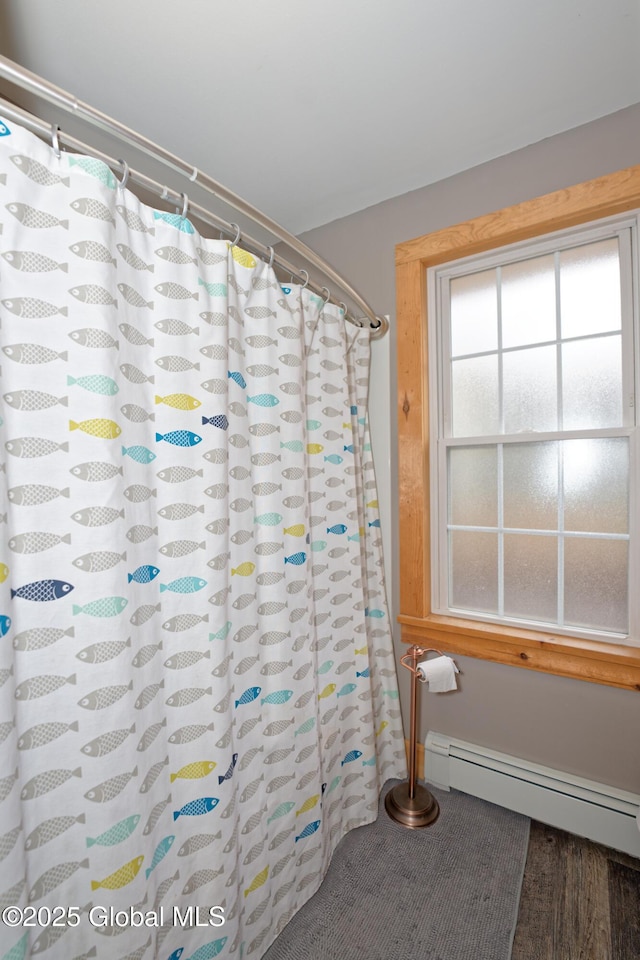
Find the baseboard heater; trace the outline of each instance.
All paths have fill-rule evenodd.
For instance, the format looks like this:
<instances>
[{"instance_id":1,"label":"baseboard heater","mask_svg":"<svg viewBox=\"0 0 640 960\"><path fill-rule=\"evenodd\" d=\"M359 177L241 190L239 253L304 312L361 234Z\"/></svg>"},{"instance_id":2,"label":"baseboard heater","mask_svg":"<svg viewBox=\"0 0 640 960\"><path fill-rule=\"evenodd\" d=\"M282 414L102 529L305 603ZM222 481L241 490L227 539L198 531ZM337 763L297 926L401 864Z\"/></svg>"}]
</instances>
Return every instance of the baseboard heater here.
<instances>
[{"instance_id":1,"label":"baseboard heater","mask_svg":"<svg viewBox=\"0 0 640 960\"><path fill-rule=\"evenodd\" d=\"M531 818L640 858L640 796L597 782L578 777L435 732L429 732L425 745L425 780L432 785L446 790L453 788L526 815Z\"/></svg>"}]
</instances>

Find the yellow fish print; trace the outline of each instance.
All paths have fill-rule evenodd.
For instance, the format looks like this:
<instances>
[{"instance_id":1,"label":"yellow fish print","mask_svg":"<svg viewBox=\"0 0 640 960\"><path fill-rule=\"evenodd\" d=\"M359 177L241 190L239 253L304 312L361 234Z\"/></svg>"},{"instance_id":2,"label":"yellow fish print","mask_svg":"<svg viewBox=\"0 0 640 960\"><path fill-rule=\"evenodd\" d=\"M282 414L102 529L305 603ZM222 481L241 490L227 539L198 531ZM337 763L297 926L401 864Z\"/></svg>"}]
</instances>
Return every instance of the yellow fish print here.
<instances>
[{"instance_id":1,"label":"yellow fish print","mask_svg":"<svg viewBox=\"0 0 640 960\"><path fill-rule=\"evenodd\" d=\"M265 883L268 875L269 865L267 865L253 880L248 888L244 890L244 896L247 897L249 893L253 892Z\"/></svg>"},{"instance_id":2,"label":"yellow fish print","mask_svg":"<svg viewBox=\"0 0 640 960\"><path fill-rule=\"evenodd\" d=\"M182 410L191 410L195 409L201 405L201 401L191 395L178 393L165 396L166 397L155 396L155 404L163 403L174 408Z\"/></svg>"},{"instance_id":3,"label":"yellow fish print","mask_svg":"<svg viewBox=\"0 0 640 960\"><path fill-rule=\"evenodd\" d=\"M353 430L353 427L351 423L349 423L343 422L342 427L343 425L343 429L346 429Z\"/></svg>"},{"instance_id":4,"label":"yellow fish print","mask_svg":"<svg viewBox=\"0 0 640 960\"><path fill-rule=\"evenodd\" d=\"M336 687L336 683L329 683L318 695L318 699L322 699L328 697L335 691Z\"/></svg>"},{"instance_id":5,"label":"yellow fish print","mask_svg":"<svg viewBox=\"0 0 640 960\"><path fill-rule=\"evenodd\" d=\"M316 454L321 453L324 449L324 445L317 443L308 443L306 449L308 454Z\"/></svg>"},{"instance_id":6,"label":"yellow fish print","mask_svg":"<svg viewBox=\"0 0 640 960\"><path fill-rule=\"evenodd\" d=\"M301 808L296 812L296 817L301 814L305 813L312 809L317 803L319 799L320 795L316 794L305 801Z\"/></svg>"},{"instance_id":7,"label":"yellow fish print","mask_svg":"<svg viewBox=\"0 0 640 960\"><path fill-rule=\"evenodd\" d=\"M375 731L375 736L379 736L382 732L388 725L388 721L382 721L377 731Z\"/></svg>"},{"instance_id":8,"label":"yellow fish print","mask_svg":"<svg viewBox=\"0 0 640 960\"><path fill-rule=\"evenodd\" d=\"M107 889L113 890L121 888L133 881L139 871L145 856L138 856L101 881L91 881L91 889L95 890L101 887Z\"/></svg>"},{"instance_id":9,"label":"yellow fish print","mask_svg":"<svg viewBox=\"0 0 640 960\"><path fill-rule=\"evenodd\" d=\"M83 421L79 423L72 420L69 421L69 429L72 431L78 429L88 434L105 439L115 439L121 432L121 428L113 420L97 418Z\"/></svg>"},{"instance_id":10,"label":"yellow fish print","mask_svg":"<svg viewBox=\"0 0 640 960\"><path fill-rule=\"evenodd\" d=\"M366 505L368 508L377 509L379 505L379 503L377 499L376 499L369 501Z\"/></svg>"},{"instance_id":11,"label":"yellow fish print","mask_svg":"<svg viewBox=\"0 0 640 960\"><path fill-rule=\"evenodd\" d=\"M292 536L298 537L302 537L305 533L305 528L304 524L297 524L292 526L284 528L283 532Z\"/></svg>"},{"instance_id":12,"label":"yellow fish print","mask_svg":"<svg viewBox=\"0 0 640 960\"><path fill-rule=\"evenodd\" d=\"M357 649L353 652L357 655L366 655L368 649L366 645L365 646Z\"/></svg>"},{"instance_id":13,"label":"yellow fish print","mask_svg":"<svg viewBox=\"0 0 640 960\"><path fill-rule=\"evenodd\" d=\"M170 774L170 782L173 783L177 778L192 779L197 779L207 776L216 766L216 762L212 761L196 761L184 766L179 771Z\"/></svg>"},{"instance_id":14,"label":"yellow fish print","mask_svg":"<svg viewBox=\"0 0 640 960\"><path fill-rule=\"evenodd\" d=\"M249 269L253 269L256 265L257 262L251 254L244 250L234 245L231 249L232 255L234 260L241 265Z\"/></svg>"},{"instance_id":15,"label":"yellow fish print","mask_svg":"<svg viewBox=\"0 0 640 960\"><path fill-rule=\"evenodd\" d=\"M236 574L242 576L250 576L255 569L255 564L250 561L246 561L241 564L236 568L231 570L232 575Z\"/></svg>"},{"instance_id":16,"label":"yellow fish print","mask_svg":"<svg viewBox=\"0 0 640 960\"><path fill-rule=\"evenodd\" d=\"M0 563L0 583L5 582L9 574L9 568L5 563Z\"/></svg>"}]
</instances>

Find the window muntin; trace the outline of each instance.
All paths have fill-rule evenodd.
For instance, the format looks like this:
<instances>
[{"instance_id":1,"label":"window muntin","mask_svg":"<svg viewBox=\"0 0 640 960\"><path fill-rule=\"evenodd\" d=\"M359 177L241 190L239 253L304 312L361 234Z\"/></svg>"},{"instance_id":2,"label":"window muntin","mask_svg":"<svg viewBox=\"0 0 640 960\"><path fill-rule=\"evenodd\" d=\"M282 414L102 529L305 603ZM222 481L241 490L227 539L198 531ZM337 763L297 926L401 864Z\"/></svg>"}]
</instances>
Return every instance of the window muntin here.
<instances>
[{"instance_id":1,"label":"window muntin","mask_svg":"<svg viewBox=\"0 0 640 960\"><path fill-rule=\"evenodd\" d=\"M430 379L437 443L432 446L433 608L436 612L619 641L635 631L629 608L630 531L629 514L634 415L632 252L636 222L625 221L501 250L498 254L432 268L429 279L438 352Z\"/></svg>"}]
</instances>

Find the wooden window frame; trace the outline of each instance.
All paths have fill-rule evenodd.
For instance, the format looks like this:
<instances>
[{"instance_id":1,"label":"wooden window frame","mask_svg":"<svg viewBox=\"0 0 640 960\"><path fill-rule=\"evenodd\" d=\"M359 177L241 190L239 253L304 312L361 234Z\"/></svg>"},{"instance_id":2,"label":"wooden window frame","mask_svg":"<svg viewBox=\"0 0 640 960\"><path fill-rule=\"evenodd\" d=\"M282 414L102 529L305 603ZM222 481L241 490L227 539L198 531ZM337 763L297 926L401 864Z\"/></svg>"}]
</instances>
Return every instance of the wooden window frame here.
<instances>
[{"instance_id":1,"label":"wooden window frame","mask_svg":"<svg viewBox=\"0 0 640 960\"><path fill-rule=\"evenodd\" d=\"M428 368L427 268L440 264L640 208L640 164L396 245L400 563L400 621L402 642L440 648L448 652L577 679L640 691L640 647L586 639L434 614L431 605Z\"/></svg>"}]
</instances>

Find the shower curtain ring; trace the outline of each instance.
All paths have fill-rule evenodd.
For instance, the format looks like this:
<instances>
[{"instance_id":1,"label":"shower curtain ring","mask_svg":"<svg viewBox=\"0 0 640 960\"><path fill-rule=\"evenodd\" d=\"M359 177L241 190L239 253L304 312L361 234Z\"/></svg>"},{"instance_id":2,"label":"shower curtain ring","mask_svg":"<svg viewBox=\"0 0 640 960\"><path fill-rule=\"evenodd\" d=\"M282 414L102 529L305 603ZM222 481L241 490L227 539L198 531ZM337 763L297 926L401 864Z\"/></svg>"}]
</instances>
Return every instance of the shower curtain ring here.
<instances>
[{"instance_id":1,"label":"shower curtain ring","mask_svg":"<svg viewBox=\"0 0 640 960\"><path fill-rule=\"evenodd\" d=\"M300 275L304 275L305 281L301 289L305 289L309 283L309 276L308 272L304 269L300 269L299 273Z\"/></svg>"},{"instance_id":2,"label":"shower curtain ring","mask_svg":"<svg viewBox=\"0 0 640 960\"><path fill-rule=\"evenodd\" d=\"M182 192L181 196L183 199L183 204L181 216L182 220L186 219L187 214L189 205L189 201L188 197L186 193Z\"/></svg>"},{"instance_id":3,"label":"shower curtain ring","mask_svg":"<svg viewBox=\"0 0 640 960\"><path fill-rule=\"evenodd\" d=\"M339 306L340 306L345 317L346 318L348 312L346 304L342 301L339 301Z\"/></svg>"},{"instance_id":4,"label":"shower curtain ring","mask_svg":"<svg viewBox=\"0 0 640 960\"><path fill-rule=\"evenodd\" d=\"M275 252L273 247L272 246L268 246L267 250L268 249L270 253L270 257L268 265L269 270L270 269L272 268L275 256Z\"/></svg>"},{"instance_id":5,"label":"shower curtain ring","mask_svg":"<svg viewBox=\"0 0 640 960\"><path fill-rule=\"evenodd\" d=\"M126 188L129 178L130 173L129 166L126 160L120 159L117 161L122 165L123 171L122 177L119 183L119 187L123 190Z\"/></svg>"},{"instance_id":6,"label":"shower curtain ring","mask_svg":"<svg viewBox=\"0 0 640 960\"><path fill-rule=\"evenodd\" d=\"M51 133L52 147L58 160L61 156L61 149L59 144L59 140L58 136L60 128L58 124L51 123Z\"/></svg>"},{"instance_id":7,"label":"shower curtain ring","mask_svg":"<svg viewBox=\"0 0 640 960\"><path fill-rule=\"evenodd\" d=\"M231 244L232 247L237 245L241 237L241 231L239 226L235 223L230 223L231 227L235 228L236 232L235 238Z\"/></svg>"},{"instance_id":8,"label":"shower curtain ring","mask_svg":"<svg viewBox=\"0 0 640 960\"><path fill-rule=\"evenodd\" d=\"M323 302L323 309L329 301L331 297L331 293L329 289L326 287L322 287L322 293L326 292L326 297Z\"/></svg>"}]
</instances>

